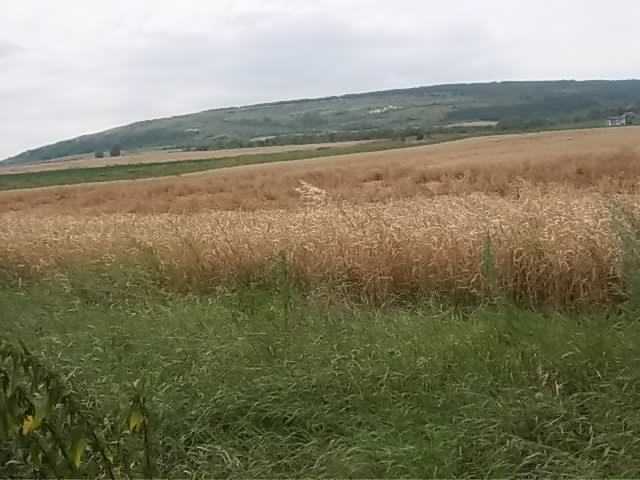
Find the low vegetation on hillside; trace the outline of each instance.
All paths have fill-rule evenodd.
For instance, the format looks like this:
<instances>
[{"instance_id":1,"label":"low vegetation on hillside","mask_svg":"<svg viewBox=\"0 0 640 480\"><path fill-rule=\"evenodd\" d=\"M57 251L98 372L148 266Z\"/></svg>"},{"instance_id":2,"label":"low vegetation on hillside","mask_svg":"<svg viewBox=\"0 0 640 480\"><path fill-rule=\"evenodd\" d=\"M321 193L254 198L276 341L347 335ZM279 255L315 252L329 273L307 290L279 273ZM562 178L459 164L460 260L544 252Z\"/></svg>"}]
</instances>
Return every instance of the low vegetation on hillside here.
<instances>
[{"instance_id":1,"label":"low vegetation on hillside","mask_svg":"<svg viewBox=\"0 0 640 480\"><path fill-rule=\"evenodd\" d=\"M128 150L155 147L199 149L234 148L248 146L325 142L417 136L450 129L451 125L481 121L485 130L518 131L563 126L603 126L609 115L640 109L640 80L616 81L503 82L499 83L446 85L396 90L212 110L189 115L140 122L99 133L80 137L27 151L9 160L10 163L31 163L70 155L109 151L116 145ZM480 129L468 126L457 128L463 131ZM496 127L487 127L487 122L494 122Z\"/></svg>"}]
</instances>

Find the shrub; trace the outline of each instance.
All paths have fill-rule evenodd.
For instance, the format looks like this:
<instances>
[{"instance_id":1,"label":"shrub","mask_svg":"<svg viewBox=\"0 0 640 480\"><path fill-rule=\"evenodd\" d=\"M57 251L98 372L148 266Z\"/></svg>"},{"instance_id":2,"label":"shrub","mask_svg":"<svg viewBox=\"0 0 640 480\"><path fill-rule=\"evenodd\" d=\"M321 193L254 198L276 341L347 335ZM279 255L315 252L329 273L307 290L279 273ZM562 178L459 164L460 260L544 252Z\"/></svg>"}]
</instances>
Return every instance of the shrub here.
<instances>
[{"instance_id":1,"label":"shrub","mask_svg":"<svg viewBox=\"0 0 640 480\"><path fill-rule=\"evenodd\" d=\"M81 401L77 393L69 383L50 369L36 356L31 354L23 343L20 349L6 339L0 338L0 377L2 388L0 405L3 415L0 421L0 453L13 461L2 466L2 474L19 477L29 475L38 478L94 478L103 477L115 478L114 472L136 465L141 471L129 473L136 475L152 476L154 472L149 432L149 418L142 382L138 380L132 384L128 407L120 411L105 414L88 409L86 405L94 405L95 401Z\"/></svg>"},{"instance_id":2,"label":"shrub","mask_svg":"<svg viewBox=\"0 0 640 480\"><path fill-rule=\"evenodd\" d=\"M121 156L121 148L119 145L115 145L111 147L110 152L110 156L113 157L117 157Z\"/></svg>"}]
</instances>

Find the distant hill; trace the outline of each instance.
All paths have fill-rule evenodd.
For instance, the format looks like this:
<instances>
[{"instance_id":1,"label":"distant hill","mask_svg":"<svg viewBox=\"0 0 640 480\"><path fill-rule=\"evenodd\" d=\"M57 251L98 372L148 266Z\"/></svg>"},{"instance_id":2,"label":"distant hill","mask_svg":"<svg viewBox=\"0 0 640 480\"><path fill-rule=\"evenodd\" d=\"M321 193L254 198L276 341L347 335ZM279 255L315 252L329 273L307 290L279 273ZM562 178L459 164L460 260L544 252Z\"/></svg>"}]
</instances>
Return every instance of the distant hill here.
<instances>
[{"instance_id":1,"label":"distant hill","mask_svg":"<svg viewBox=\"0 0 640 480\"><path fill-rule=\"evenodd\" d=\"M30 150L8 159L8 163L33 163L66 156L101 151L108 152L115 144L126 150L157 148L208 149L278 144L391 137L399 135L423 134L445 128L489 128L487 122L494 122L497 129L504 130L538 129L562 125L601 124L607 116L629 110L640 111L640 80L618 81L584 81L512 82L443 85L279 102L242 107L222 108L174 117L143 121L97 133L83 136Z\"/></svg>"}]
</instances>

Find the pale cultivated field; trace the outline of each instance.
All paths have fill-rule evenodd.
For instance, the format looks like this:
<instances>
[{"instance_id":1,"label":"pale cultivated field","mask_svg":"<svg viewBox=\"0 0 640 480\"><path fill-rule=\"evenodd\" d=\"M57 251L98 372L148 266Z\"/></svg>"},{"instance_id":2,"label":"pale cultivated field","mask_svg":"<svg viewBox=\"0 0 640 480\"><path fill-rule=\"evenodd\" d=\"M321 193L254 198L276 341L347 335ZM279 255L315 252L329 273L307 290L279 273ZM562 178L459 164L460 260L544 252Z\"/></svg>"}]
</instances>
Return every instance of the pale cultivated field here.
<instances>
[{"instance_id":1,"label":"pale cultivated field","mask_svg":"<svg viewBox=\"0 0 640 480\"><path fill-rule=\"evenodd\" d=\"M533 304L566 305L605 303L619 300L626 290L625 262L628 238L635 236L640 220L640 153L637 128L476 139L428 147L232 169L182 178L4 193L0 198L0 266L21 276L57 274L56 281L64 281L65 269L78 264L110 265L130 262L148 269L170 288L181 290L221 288L245 280L268 280L285 264L290 278L319 293L354 295L362 300L383 303L405 295L480 297L502 294Z\"/></svg>"},{"instance_id":2,"label":"pale cultivated field","mask_svg":"<svg viewBox=\"0 0 640 480\"><path fill-rule=\"evenodd\" d=\"M631 128L570 131L512 136L494 136L413 148L229 168L178 177L59 187L0 193L0 212L27 210L33 213L66 214L193 212L214 209L265 209L298 208L298 196L295 190L302 180L324 189L334 198L354 203L371 202L414 197L481 192L505 195L513 192L519 178L535 183L565 183L581 187L597 188L601 192L636 192L640 175L640 126Z\"/></svg>"},{"instance_id":3,"label":"pale cultivated field","mask_svg":"<svg viewBox=\"0 0 640 480\"><path fill-rule=\"evenodd\" d=\"M297 145L269 146L261 147L188 152L165 150L153 150L138 152L124 152L122 156L113 158L109 157L106 151L106 158L96 159L93 154L68 156L36 164L26 165L0 166L0 174L33 172L79 168L95 168L107 166L151 163L172 162L203 159L209 159L285 152L292 151L314 150L327 147L346 147L369 142L367 141L354 141L350 142L324 143Z\"/></svg>"}]
</instances>

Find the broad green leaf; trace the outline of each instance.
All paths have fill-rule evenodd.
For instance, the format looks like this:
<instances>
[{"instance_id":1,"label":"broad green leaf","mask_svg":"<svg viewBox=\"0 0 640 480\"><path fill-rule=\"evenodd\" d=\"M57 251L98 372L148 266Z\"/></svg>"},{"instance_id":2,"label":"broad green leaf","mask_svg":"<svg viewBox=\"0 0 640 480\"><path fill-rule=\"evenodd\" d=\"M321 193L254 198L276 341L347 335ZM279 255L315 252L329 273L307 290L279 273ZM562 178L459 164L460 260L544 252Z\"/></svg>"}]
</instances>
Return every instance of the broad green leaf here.
<instances>
[{"instance_id":1,"label":"broad green leaf","mask_svg":"<svg viewBox=\"0 0 640 480\"><path fill-rule=\"evenodd\" d=\"M21 412L20 403L18 397L18 392L14 391L8 398L6 403L6 407L8 412L10 416L18 418L21 417Z\"/></svg>"},{"instance_id":2,"label":"broad green leaf","mask_svg":"<svg viewBox=\"0 0 640 480\"><path fill-rule=\"evenodd\" d=\"M10 416L7 405L6 397L3 390L0 387L0 439L5 440L9 439L10 431L11 427Z\"/></svg>"},{"instance_id":3,"label":"broad green leaf","mask_svg":"<svg viewBox=\"0 0 640 480\"><path fill-rule=\"evenodd\" d=\"M34 465L39 466L42 464L42 458L41 460L42 453L41 451L35 442L31 442L30 449L30 458Z\"/></svg>"},{"instance_id":4,"label":"broad green leaf","mask_svg":"<svg viewBox=\"0 0 640 480\"><path fill-rule=\"evenodd\" d=\"M0 440L1 440L5 441L9 439L9 434L10 430L9 425L9 420L8 415L4 414L0 415Z\"/></svg>"},{"instance_id":5,"label":"broad green leaf","mask_svg":"<svg viewBox=\"0 0 640 480\"><path fill-rule=\"evenodd\" d=\"M129 415L128 422L129 430L132 432L139 432L142 428L144 424L145 420L143 413L137 408L131 410Z\"/></svg>"},{"instance_id":6,"label":"broad green leaf","mask_svg":"<svg viewBox=\"0 0 640 480\"><path fill-rule=\"evenodd\" d=\"M46 417L49 413L49 399L47 394L43 395L45 396L41 396L33 400L34 410L34 418L37 419L38 425L42 423L42 422Z\"/></svg>"},{"instance_id":7,"label":"broad green leaf","mask_svg":"<svg viewBox=\"0 0 640 480\"><path fill-rule=\"evenodd\" d=\"M79 469L82 459L82 457L85 451L88 441L82 433L83 432L77 432L74 436L71 447L70 452L70 457L73 464L76 469Z\"/></svg>"},{"instance_id":8,"label":"broad green leaf","mask_svg":"<svg viewBox=\"0 0 640 480\"><path fill-rule=\"evenodd\" d=\"M8 412L5 416L6 424L7 431L9 436L13 436L17 434L18 432L18 428L20 425L18 421L9 413Z\"/></svg>"},{"instance_id":9,"label":"broad green leaf","mask_svg":"<svg viewBox=\"0 0 640 480\"><path fill-rule=\"evenodd\" d=\"M22 425L22 434L26 436L36 430L41 426L42 420L37 417L29 415L24 418Z\"/></svg>"}]
</instances>

